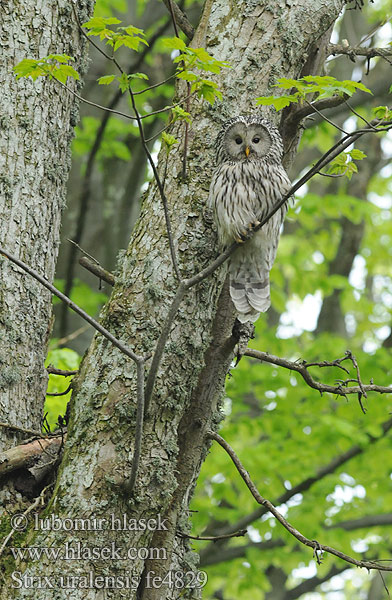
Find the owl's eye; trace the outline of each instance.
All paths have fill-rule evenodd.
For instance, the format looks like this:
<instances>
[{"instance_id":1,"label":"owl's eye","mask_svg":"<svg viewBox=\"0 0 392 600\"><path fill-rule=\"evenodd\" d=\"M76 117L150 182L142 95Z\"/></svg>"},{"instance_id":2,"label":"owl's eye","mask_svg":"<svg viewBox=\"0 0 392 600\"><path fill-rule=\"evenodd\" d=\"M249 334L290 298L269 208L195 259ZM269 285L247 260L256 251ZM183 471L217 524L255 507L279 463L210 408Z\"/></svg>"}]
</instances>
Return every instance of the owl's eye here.
<instances>
[{"instance_id":1,"label":"owl's eye","mask_svg":"<svg viewBox=\"0 0 392 600\"><path fill-rule=\"evenodd\" d=\"M252 141L252 142L256 144L259 143L260 139L259 137L254 137Z\"/></svg>"},{"instance_id":2,"label":"owl's eye","mask_svg":"<svg viewBox=\"0 0 392 600\"><path fill-rule=\"evenodd\" d=\"M242 138L238 136L235 139L236 144L240 145L242 142Z\"/></svg>"}]
</instances>

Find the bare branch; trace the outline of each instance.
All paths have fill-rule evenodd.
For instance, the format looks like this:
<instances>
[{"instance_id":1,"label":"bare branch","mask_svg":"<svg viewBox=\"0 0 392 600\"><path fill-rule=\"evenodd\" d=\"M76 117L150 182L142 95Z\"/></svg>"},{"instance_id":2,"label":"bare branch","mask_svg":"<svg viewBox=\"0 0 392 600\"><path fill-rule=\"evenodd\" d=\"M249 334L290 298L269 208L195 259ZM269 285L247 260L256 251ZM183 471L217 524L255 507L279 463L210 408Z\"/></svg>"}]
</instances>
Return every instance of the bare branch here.
<instances>
[{"instance_id":1,"label":"bare branch","mask_svg":"<svg viewBox=\"0 0 392 600\"><path fill-rule=\"evenodd\" d=\"M370 48L360 47L344 46L340 44L329 44L327 48L328 54L333 56L340 55L347 55L351 57L359 56L363 56L369 59L379 56L384 58L387 57L392 56L392 48Z\"/></svg>"},{"instance_id":2,"label":"bare branch","mask_svg":"<svg viewBox=\"0 0 392 600\"><path fill-rule=\"evenodd\" d=\"M70 376L77 374L78 370L64 370L58 369L50 365L46 367L47 372L50 374L60 375L65 377Z\"/></svg>"},{"instance_id":3,"label":"bare branch","mask_svg":"<svg viewBox=\"0 0 392 600\"><path fill-rule=\"evenodd\" d=\"M46 395L49 396L53 397L66 395L71 391L72 387L72 382L71 382L64 392L46 392Z\"/></svg>"},{"instance_id":4,"label":"bare branch","mask_svg":"<svg viewBox=\"0 0 392 600\"><path fill-rule=\"evenodd\" d=\"M305 103L312 109L312 112L316 112L321 118L330 124L335 128L346 135L348 134L345 130L328 118L321 112L317 106L317 102L310 102L305 99Z\"/></svg>"},{"instance_id":5,"label":"bare branch","mask_svg":"<svg viewBox=\"0 0 392 600\"><path fill-rule=\"evenodd\" d=\"M173 20L177 23L178 27L182 30L190 41L194 36L195 31L192 25L189 21L187 17L173 0L163 0L165 5L173 16ZM176 35L178 36L178 31L176 31Z\"/></svg>"},{"instance_id":6,"label":"bare branch","mask_svg":"<svg viewBox=\"0 0 392 600\"><path fill-rule=\"evenodd\" d=\"M129 479L125 483L125 487L130 494L132 492L136 481L138 469L140 461L143 430L144 412L145 408L144 387L144 362L137 362L137 409L135 431L134 451L133 454L131 472Z\"/></svg>"},{"instance_id":7,"label":"bare branch","mask_svg":"<svg viewBox=\"0 0 392 600\"><path fill-rule=\"evenodd\" d=\"M176 532L180 537L194 540L207 541L214 541L214 542L235 537L244 537L247 533L247 529L243 529L229 534L217 536L194 536L180 532Z\"/></svg>"},{"instance_id":8,"label":"bare branch","mask_svg":"<svg viewBox=\"0 0 392 600\"><path fill-rule=\"evenodd\" d=\"M363 567L369 569L375 569L381 571L392 571L392 566L383 565L380 561L358 560L332 547L321 544L315 540L311 540L305 536L289 523L270 501L261 496L255 485L234 451L228 443L217 433L210 431L208 436L218 442L231 458L239 473L255 500L270 512L292 536L296 538L302 544L313 549L313 554L317 562L320 564L323 553L326 552L332 554L345 561L358 567Z\"/></svg>"},{"instance_id":9,"label":"bare branch","mask_svg":"<svg viewBox=\"0 0 392 600\"><path fill-rule=\"evenodd\" d=\"M368 515L357 519L354 519L338 522L328 526L326 526L326 529L335 529L340 528L349 531L365 528L381 526L388 526L392 524L392 513L387 513L383 514Z\"/></svg>"},{"instance_id":10,"label":"bare branch","mask_svg":"<svg viewBox=\"0 0 392 600\"><path fill-rule=\"evenodd\" d=\"M100 265L95 262L84 256L79 259L79 264L96 276L100 279L108 283L109 285L114 286L115 284L115 278L113 274L105 269Z\"/></svg>"},{"instance_id":11,"label":"bare branch","mask_svg":"<svg viewBox=\"0 0 392 600\"><path fill-rule=\"evenodd\" d=\"M31 435L35 437L43 438L47 438L48 436L43 434L40 432L33 430L21 427L4 422L0 422L0 427L7 429L13 430L21 433L25 433Z\"/></svg>"},{"instance_id":12,"label":"bare branch","mask_svg":"<svg viewBox=\"0 0 392 600\"><path fill-rule=\"evenodd\" d=\"M308 371L308 366L339 366L333 363L325 364L296 362L287 360L276 356L271 355L268 353L251 349L246 349L245 355L262 361L271 363L299 373L307 384L321 393L326 392L337 395L346 396L350 394L355 394L362 393L366 398L366 392L371 391L377 392L382 394L387 393L392 393L392 387L381 386L373 384L363 385L359 377L357 380L358 386L347 387L340 384L333 386L315 381ZM355 357L353 357L355 362L354 367L357 369L357 365ZM352 358L351 354L345 358ZM356 374L359 375L358 369Z\"/></svg>"},{"instance_id":13,"label":"bare branch","mask_svg":"<svg viewBox=\"0 0 392 600\"><path fill-rule=\"evenodd\" d=\"M41 456L43 452L49 448L60 448L62 442L60 433L55 436L43 439L40 435L39 438L31 442L21 444L5 451L0 454L0 477L1 477L17 469L30 466Z\"/></svg>"},{"instance_id":14,"label":"bare branch","mask_svg":"<svg viewBox=\"0 0 392 600\"><path fill-rule=\"evenodd\" d=\"M55 484L51 483L42 490L40 494L30 506L20 515L25 517L40 505L43 506L44 504L44 498L47 491L50 488ZM17 529L12 528L8 535L5 538L0 548L0 556L1 556L9 541L14 534Z\"/></svg>"}]
</instances>

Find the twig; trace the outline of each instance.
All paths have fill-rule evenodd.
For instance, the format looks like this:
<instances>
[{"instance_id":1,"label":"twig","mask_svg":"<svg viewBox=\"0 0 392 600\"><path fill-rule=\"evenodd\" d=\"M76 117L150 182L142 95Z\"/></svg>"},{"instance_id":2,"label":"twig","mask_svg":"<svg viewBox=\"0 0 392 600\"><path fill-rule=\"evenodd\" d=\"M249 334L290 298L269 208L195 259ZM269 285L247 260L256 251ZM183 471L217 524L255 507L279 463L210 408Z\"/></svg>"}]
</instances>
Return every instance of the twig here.
<instances>
[{"instance_id":1,"label":"twig","mask_svg":"<svg viewBox=\"0 0 392 600\"><path fill-rule=\"evenodd\" d=\"M189 21L187 17L173 0L162 0L171 13L175 19L178 25L185 34L190 41L194 36L195 31L193 27Z\"/></svg>"},{"instance_id":2,"label":"twig","mask_svg":"<svg viewBox=\"0 0 392 600\"><path fill-rule=\"evenodd\" d=\"M75 330L69 334L60 338L56 340L54 347L57 348L65 345L69 342L75 339L79 336L88 331L89 327L88 325L84 325Z\"/></svg>"},{"instance_id":3,"label":"twig","mask_svg":"<svg viewBox=\"0 0 392 600\"><path fill-rule=\"evenodd\" d=\"M386 393L392 393L392 387L380 386L373 384L363 385L359 378L358 380L358 386L349 387L337 386L333 386L319 382L313 379L307 369L310 366L341 366L333 362L325 364L313 363L302 363L290 361L261 351L251 349L247 349L243 355L251 357L264 362L268 362L285 368L289 370L298 372L309 386L317 390L321 393L326 392L337 395L345 396L349 394L356 394L361 393L366 397L366 392L373 391L381 394ZM352 359L350 355L342 359L337 360ZM353 361L354 368L356 366Z\"/></svg>"},{"instance_id":4,"label":"twig","mask_svg":"<svg viewBox=\"0 0 392 600\"><path fill-rule=\"evenodd\" d=\"M137 409L135 431L134 452L133 454L131 472L129 482L126 483L127 491L132 493L136 480L140 461L142 440L145 402L144 395L144 361L137 364Z\"/></svg>"},{"instance_id":5,"label":"twig","mask_svg":"<svg viewBox=\"0 0 392 600\"><path fill-rule=\"evenodd\" d=\"M119 115L125 118L130 120L137 121L138 119L143 120L168 111L176 107L188 102L191 97L197 93L195 92L189 94L177 102L173 104L149 113L142 115L139 114L138 116L122 112L99 104L86 99L73 90L65 84L57 80L56 80L59 84L71 94L79 100L84 103L92 106L106 112Z\"/></svg>"},{"instance_id":6,"label":"twig","mask_svg":"<svg viewBox=\"0 0 392 600\"><path fill-rule=\"evenodd\" d=\"M305 97L305 101L308 106L312 108L313 112L315 112L324 120L330 124L335 128L346 135L349 133L345 131L345 130L328 118L318 109L317 104L318 103L309 102Z\"/></svg>"},{"instance_id":7,"label":"twig","mask_svg":"<svg viewBox=\"0 0 392 600\"><path fill-rule=\"evenodd\" d=\"M377 130L376 129L366 118L361 115L351 106L347 100L345 100L345 104L346 104L350 111L367 124L367 126L373 129L373 130Z\"/></svg>"},{"instance_id":8,"label":"twig","mask_svg":"<svg viewBox=\"0 0 392 600\"><path fill-rule=\"evenodd\" d=\"M317 174L325 177L333 178L337 178L344 177L347 171L347 169L345 169L345 171L339 174L333 174L323 173L320 171L317 172Z\"/></svg>"},{"instance_id":9,"label":"twig","mask_svg":"<svg viewBox=\"0 0 392 600\"><path fill-rule=\"evenodd\" d=\"M92 261L88 258L84 256L79 259L79 264L89 271L101 280L106 281L109 285L114 286L115 284L115 278L113 274L105 269L98 263Z\"/></svg>"},{"instance_id":10,"label":"twig","mask_svg":"<svg viewBox=\"0 0 392 600\"><path fill-rule=\"evenodd\" d=\"M302 544L313 549L314 556L320 565L323 552L332 554L353 565L370 569L376 569L382 571L392 571L392 566L385 566L378 561L358 560L344 553L329 546L321 544L315 540L311 540L302 534L286 520L283 516L270 501L261 496L255 485L234 451L228 443L217 433L210 431L208 436L218 442L231 458L236 468L255 500L270 512L292 536L296 538Z\"/></svg>"},{"instance_id":11,"label":"twig","mask_svg":"<svg viewBox=\"0 0 392 600\"><path fill-rule=\"evenodd\" d=\"M64 370L58 369L50 365L46 367L47 372L50 374L58 375L63 376L65 377L74 375L78 373L78 371L76 370Z\"/></svg>"},{"instance_id":12,"label":"twig","mask_svg":"<svg viewBox=\"0 0 392 600\"><path fill-rule=\"evenodd\" d=\"M244 529L237 531L230 534L214 536L194 536L180 532L176 534L183 538L204 541L212 541L214 542L235 537L244 537L247 533L247 529Z\"/></svg>"},{"instance_id":13,"label":"twig","mask_svg":"<svg viewBox=\"0 0 392 600\"><path fill-rule=\"evenodd\" d=\"M181 281L171 305L156 346L152 362L149 371L146 383L145 394L145 410L148 411L151 397L157 373L159 366L170 330L178 309L187 290L188 289L184 281Z\"/></svg>"},{"instance_id":14,"label":"twig","mask_svg":"<svg viewBox=\"0 0 392 600\"><path fill-rule=\"evenodd\" d=\"M51 392L46 392L46 395L49 396L53 397L54 396L62 396L67 394L71 391L72 387L72 382L71 382L65 391L56 393Z\"/></svg>"},{"instance_id":15,"label":"twig","mask_svg":"<svg viewBox=\"0 0 392 600\"><path fill-rule=\"evenodd\" d=\"M79 243L74 240L67 238L68 243L69 242L76 248L84 255L88 258L93 262L98 265L99 265L99 261L93 256L87 252L84 248L81 247Z\"/></svg>"}]
</instances>

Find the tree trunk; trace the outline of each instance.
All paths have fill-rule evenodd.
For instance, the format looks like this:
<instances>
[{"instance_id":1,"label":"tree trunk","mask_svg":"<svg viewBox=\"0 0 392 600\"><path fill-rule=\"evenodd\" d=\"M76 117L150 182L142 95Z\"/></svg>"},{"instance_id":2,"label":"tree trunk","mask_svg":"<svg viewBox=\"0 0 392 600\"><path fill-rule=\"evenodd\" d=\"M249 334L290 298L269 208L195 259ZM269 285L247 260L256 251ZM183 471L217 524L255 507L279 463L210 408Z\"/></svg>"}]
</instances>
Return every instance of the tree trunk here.
<instances>
[{"instance_id":1,"label":"tree trunk","mask_svg":"<svg viewBox=\"0 0 392 600\"><path fill-rule=\"evenodd\" d=\"M35 81L24 79L17 81L12 69L22 58L38 58L53 53L64 53L83 58L85 43L77 31L69 1L28 0L24 3L13 1L2 3L1 33L2 63L0 74L2 94L2 112L0 134L0 245L45 276L49 281L53 280L58 249L61 212L65 205L67 179L70 163L69 149L77 116L77 108L73 97L56 82L42 79ZM44 365L52 322L51 296L40 284L22 272L7 260L0 258L0 421L39 431L47 382L47 376ZM7 448L15 443L18 437L15 431L0 428L0 448ZM91 0L78 3L82 21L91 9ZM77 58L76 66L82 74L85 70L85 59Z\"/></svg>"},{"instance_id":2,"label":"tree trunk","mask_svg":"<svg viewBox=\"0 0 392 600\"><path fill-rule=\"evenodd\" d=\"M128 599L154 600L199 597L198 592L183 589L184 574L195 569L196 558L189 550L188 542L177 533L189 531L188 508L201 464L208 450L207 431L215 428L222 417L219 405L226 373L231 361L235 341L231 334L235 317L225 284L226 266L186 294L169 334L148 412L145 418L141 460L135 489L130 495L127 487L134 447L136 403L136 366L100 335L96 335L84 360L74 390L69 438L63 462L47 515L71 519L94 517L105 518L104 527L90 532L75 531L75 522L66 530L30 531L22 545L63 547L68 542L74 547L77 542L88 548L122 548L121 560L81 560L48 562L43 573L43 561L29 563L26 574L54 578L59 576L116 577L117 591L108 591L109 597L119 598L120 577L128 576L132 589L125 594ZM266 5L248 0L208 0L192 45L205 47L217 59L230 61L231 68L215 78L225 98L211 109L197 99L190 105L193 121L190 131L186 179L182 178L183 125L176 123L172 133L181 141L166 159L165 151L160 153L158 167L161 178L168 160L166 188L175 246L182 278L189 277L211 262L216 254L216 239L211 225L202 218L212 171L216 135L224 119L252 110L254 98L271 92L271 87L279 77L299 77L306 60L309 71L318 39L333 24L344 4L343 0L277 1ZM113 293L102 314L102 323L139 355L152 355L178 284L173 272L162 206L156 185L152 184L145 199ZM103 597L96 579L93 588L73 589L72 598L95 599ZM9 586L2 594L3 599L32 597L31 590L21 587L15 590ZM144 529L142 519L158 519L157 530ZM34 599L48 598L46 590L34 589ZM138 530L122 530L126 522L140 525ZM124 554L129 547L136 550L131 559ZM58 589L56 598L66 598L66 593ZM168 585L168 570L172 572L172 586ZM110 587L107 579L101 587Z\"/></svg>"}]
</instances>

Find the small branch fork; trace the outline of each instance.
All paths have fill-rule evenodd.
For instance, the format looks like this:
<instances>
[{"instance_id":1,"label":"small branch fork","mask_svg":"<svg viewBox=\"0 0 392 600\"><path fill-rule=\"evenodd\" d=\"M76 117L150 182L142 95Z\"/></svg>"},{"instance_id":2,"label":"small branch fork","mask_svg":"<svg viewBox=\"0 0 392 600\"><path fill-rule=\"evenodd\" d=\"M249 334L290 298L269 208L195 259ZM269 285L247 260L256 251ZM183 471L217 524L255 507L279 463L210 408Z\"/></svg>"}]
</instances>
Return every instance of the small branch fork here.
<instances>
[{"instance_id":1,"label":"small branch fork","mask_svg":"<svg viewBox=\"0 0 392 600\"><path fill-rule=\"evenodd\" d=\"M298 361L291 361L272 355L268 353L248 348L243 355L280 366L289 370L298 372L309 386L321 393L326 392L346 397L348 394L357 394L360 401L362 396L367 398L367 392L373 391L381 394L388 393L392 393L392 387L381 386L373 384L364 385L361 380L358 364L354 355L348 350L344 357L331 361L314 362ZM348 373L347 369L340 364L346 360L350 360L356 370L357 378L345 380L340 382L335 386L322 383L315 380L310 374L308 370L311 366L326 367L338 367ZM348 382L355 382L359 385L347 387ZM363 413L364 410L361 403Z\"/></svg>"},{"instance_id":2,"label":"small branch fork","mask_svg":"<svg viewBox=\"0 0 392 600\"><path fill-rule=\"evenodd\" d=\"M239 473L255 500L272 514L291 535L297 539L300 543L313 549L313 554L318 564L321 564L324 552L332 554L345 561L355 566L382 571L392 571L392 565L388 566L383 564L378 561L360 560L355 559L344 553L329 546L321 544L318 541L307 538L288 522L270 501L262 497L252 480L233 449L220 435L214 432L210 431L207 436L218 442L221 447L225 450L232 460Z\"/></svg>"}]
</instances>

